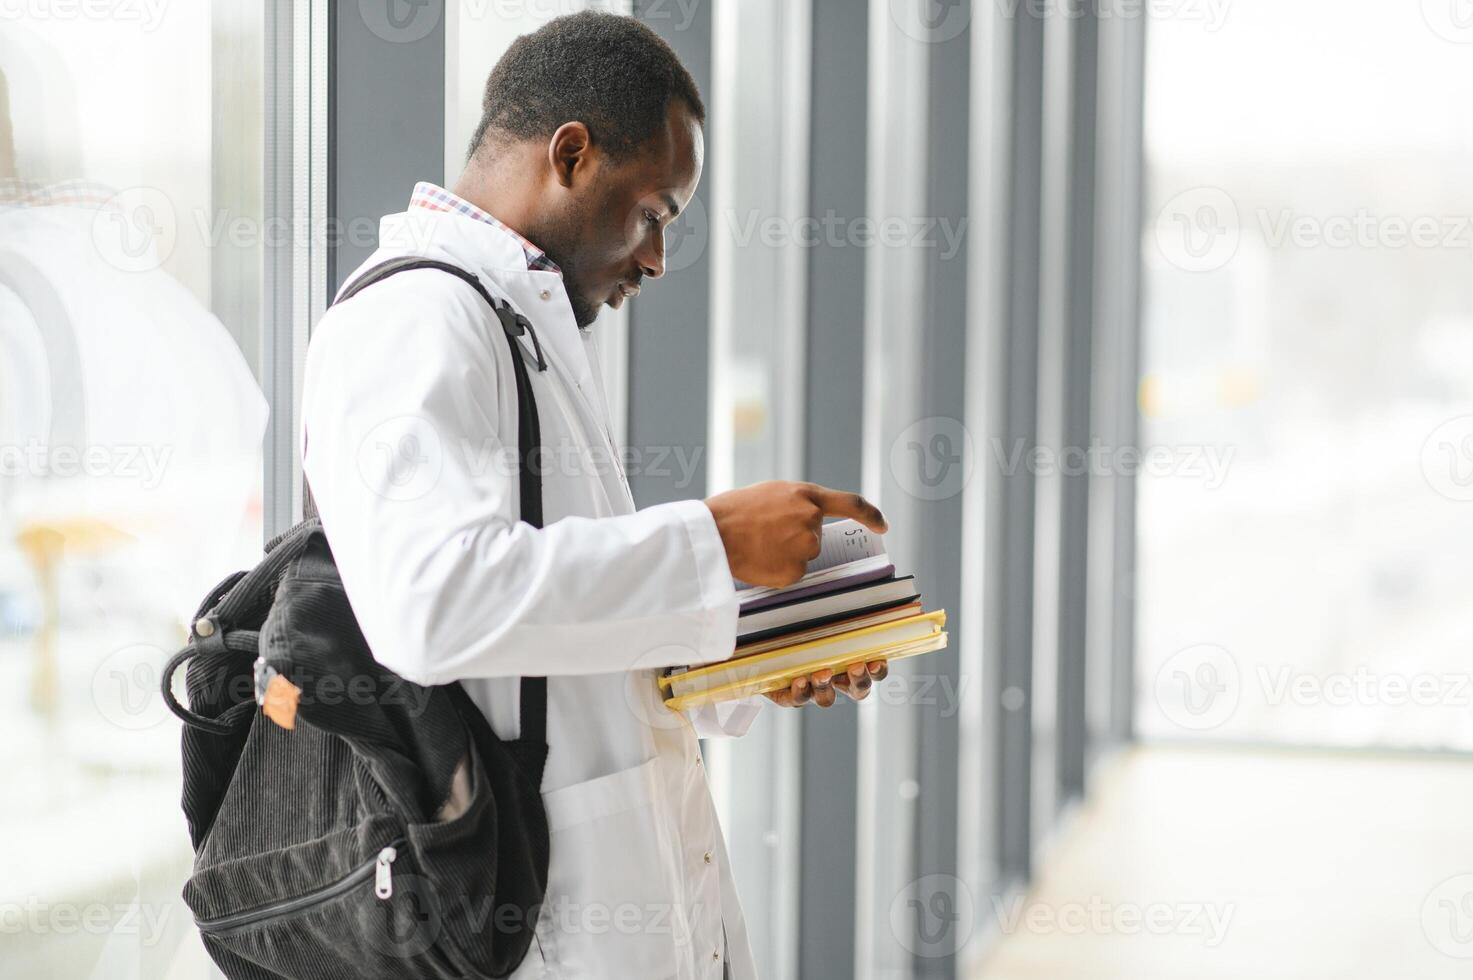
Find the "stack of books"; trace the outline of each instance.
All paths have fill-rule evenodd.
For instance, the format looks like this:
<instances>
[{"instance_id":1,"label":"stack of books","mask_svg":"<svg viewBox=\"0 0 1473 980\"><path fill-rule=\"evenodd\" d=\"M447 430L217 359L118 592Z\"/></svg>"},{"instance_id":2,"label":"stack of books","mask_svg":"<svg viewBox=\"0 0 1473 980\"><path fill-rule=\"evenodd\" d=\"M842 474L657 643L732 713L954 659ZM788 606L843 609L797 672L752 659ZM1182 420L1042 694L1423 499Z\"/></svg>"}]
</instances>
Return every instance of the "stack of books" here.
<instances>
[{"instance_id":1,"label":"stack of books","mask_svg":"<svg viewBox=\"0 0 1473 980\"><path fill-rule=\"evenodd\" d=\"M913 575L895 576L895 567L884 552L883 538L852 519L825 524L820 552L797 583L779 589L737 583L740 608L736 649L729 659L698 667L672 669L659 682L668 707L676 710L774 692L788 687L794 679L828 668L837 676L855 663L898 660L945 647L945 610L923 612L920 592Z\"/></svg>"}]
</instances>

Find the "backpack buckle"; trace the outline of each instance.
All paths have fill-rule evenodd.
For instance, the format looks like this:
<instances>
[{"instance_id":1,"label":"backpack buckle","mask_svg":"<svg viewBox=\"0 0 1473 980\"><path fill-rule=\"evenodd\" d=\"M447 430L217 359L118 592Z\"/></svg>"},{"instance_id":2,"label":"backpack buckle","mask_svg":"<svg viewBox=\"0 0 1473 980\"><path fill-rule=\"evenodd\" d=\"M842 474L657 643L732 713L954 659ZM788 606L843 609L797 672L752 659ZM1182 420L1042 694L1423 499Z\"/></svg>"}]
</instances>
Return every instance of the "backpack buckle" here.
<instances>
[{"instance_id":1,"label":"backpack buckle","mask_svg":"<svg viewBox=\"0 0 1473 980\"><path fill-rule=\"evenodd\" d=\"M523 350L524 357L526 351L515 340L525 334L530 336L535 353L534 363L539 371L546 371L547 365L536 333L530 321L524 316L514 311L508 305L494 306L494 311L504 330L512 341L513 345Z\"/></svg>"}]
</instances>

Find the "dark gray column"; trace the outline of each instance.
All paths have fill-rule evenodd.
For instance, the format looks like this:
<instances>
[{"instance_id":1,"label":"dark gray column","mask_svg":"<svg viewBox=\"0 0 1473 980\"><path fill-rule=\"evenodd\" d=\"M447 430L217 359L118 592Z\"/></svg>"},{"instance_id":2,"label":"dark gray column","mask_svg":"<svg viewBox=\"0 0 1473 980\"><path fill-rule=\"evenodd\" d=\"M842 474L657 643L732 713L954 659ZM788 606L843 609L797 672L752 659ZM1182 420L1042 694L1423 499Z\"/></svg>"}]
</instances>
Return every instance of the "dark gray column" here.
<instances>
[{"instance_id":1,"label":"dark gray column","mask_svg":"<svg viewBox=\"0 0 1473 980\"><path fill-rule=\"evenodd\" d=\"M964 466L956 436L966 415L971 51L970 28L932 44L929 53L927 196L926 221L935 223L925 246L927 309L918 324L917 339L923 346L920 417L936 420L919 433L936 483L935 498L917 503L919 556L915 571L930 609L948 609L949 647L925 658L924 672L935 680L916 709L918 794L915 829L916 875L956 876L958 867L958 755L963 631L967 629L961 592L963 503L963 482L939 468ZM957 975L957 946L966 934L953 928L944 930L936 942L924 935L915 946L914 976L925 978L949 978ZM950 895L954 907L962 907L959 897Z\"/></svg>"},{"instance_id":2,"label":"dark gray column","mask_svg":"<svg viewBox=\"0 0 1473 980\"><path fill-rule=\"evenodd\" d=\"M996 702L994 745L999 786L997 833L998 868L1004 880L1023 881L1030 875L1033 843L1030 825L1032 748L1034 529L1035 480L1022 461L1037 443L1037 405L1042 143L1043 21L1021 4L1014 15L1001 21L1009 33L1012 102L1009 130L1007 230L1005 240L1005 307L995 374L986 382L994 386L991 440L999 452L983 452L995 492L988 492L987 525L988 554L984 604L988 612L983 648L998 651L998 682L988 696ZM1019 466L1002 466L1021 451Z\"/></svg>"},{"instance_id":3,"label":"dark gray column","mask_svg":"<svg viewBox=\"0 0 1473 980\"><path fill-rule=\"evenodd\" d=\"M416 4L339 2L331 11L327 228L329 300L347 276L376 249L379 217L405 209L416 180L440 181L444 170L445 30L445 0L429 0Z\"/></svg>"},{"instance_id":4,"label":"dark gray column","mask_svg":"<svg viewBox=\"0 0 1473 980\"><path fill-rule=\"evenodd\" d=\"M855 975L855 945L819 938L848 936L855 928L857 786L852 769L834 761L855 758L859 739L857 711L847 706L827 711L802 711L798 976L808 980L848 980ZM804 443L805 478L830 486L852 488L862 486L865 250L820 241L809 250L807 364ZM810 214L817 217L832 213L849 219L866 213L868 19L851 0L813 0L811 85Z\"/></svg>"},{"instance_id":5,"label":"dark gray column","mask_svg":"<svg viewBox=\"0 0 1473 980\"><path fill-rule=\"evenodd\" d=\"M1092 2L1079 0L1073 19L1070 73L1070 108L1066 213L1067 219L1062 405L1062 445L1083 451L1089 448L1093 434L1091 410L1094 305L1095 165L1098 22ZM1089 495L1090 476L1087 468L1084 473L1064 472L1060 476L1057 633L1058 653L1057 730L1057 779L1061 802L1083 795L1085 785L1087 593Z\"/></svg>"},{"instance_id":6,"label":"dark gray column","mask_svg":"<svg viewBox=\"0 0 1473 980\"><path fill-rule=\"evenodd\" d=\"M689 485L679 486L669 477L631 471L630 486L638 507L705 495L709 409L710 291L709 221L713 155L711 118L718 109L711 104L712 58L712 3L696 3L674 18L669 0L635 0L633 11L672 46L695 80L707 103L706 168L689 211L671 230L667 243L668 266L667 277L629 304L628 446L642 454L655 450L682 453L695 464Z\"/></svg>"}]
</instances>

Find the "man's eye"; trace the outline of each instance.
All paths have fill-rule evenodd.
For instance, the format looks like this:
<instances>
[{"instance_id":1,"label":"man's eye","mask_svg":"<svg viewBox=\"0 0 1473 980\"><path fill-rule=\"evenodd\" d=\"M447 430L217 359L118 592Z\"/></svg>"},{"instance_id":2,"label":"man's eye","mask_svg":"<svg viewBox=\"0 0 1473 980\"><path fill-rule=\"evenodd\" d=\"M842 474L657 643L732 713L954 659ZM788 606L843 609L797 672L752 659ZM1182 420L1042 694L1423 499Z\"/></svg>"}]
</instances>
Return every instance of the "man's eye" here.
<instances>
[{"instance_id":1,"label":"man's eye","mask_svg":"<svg viewBox=\"0 0 1473 980\"><path fill-rule=\"evenodd\" d=\"M644 215L646 222L652 225L658 225L660 218L658 214L647 209L644 213Z\"/></svg>"}]
</instances>

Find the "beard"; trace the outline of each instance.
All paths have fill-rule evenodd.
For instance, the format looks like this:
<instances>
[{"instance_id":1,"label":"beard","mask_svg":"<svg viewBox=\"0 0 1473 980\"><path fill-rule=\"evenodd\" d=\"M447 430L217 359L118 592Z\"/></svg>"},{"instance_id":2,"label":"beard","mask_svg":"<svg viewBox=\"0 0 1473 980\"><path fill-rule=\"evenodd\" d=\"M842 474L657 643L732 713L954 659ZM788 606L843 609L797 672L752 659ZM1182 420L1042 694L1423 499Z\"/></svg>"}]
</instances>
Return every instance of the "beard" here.
<instances>
[{"instance_id":1,"label":"beard","mask_svg":"<svg viewBox=\"0 0 1473 980\"><path fill-rule=\"evenodd\" d=\"M590 224L589 217L596 210L589 202L581 200L574 203L569 211L543 233L547 241L538 243L548 258L557 265L561 272L565 292L569 300L578 328L587 328L598 317L602 299L590 299L585 260L588 256L588 249L583 239Z\"/></svg>"},{"instance_id":2,"label":"beard","mask_svg":"<svg viewBox=\"0 0 1473 980\"><path fill-rule=\"evenodd\" d=\"M598 316L602 303L588 300L585 280L578 260L555 246L544 248L544 253L560 270L565 292L568 298L578 327L585 328L593 323Z\"/></svg>"}]
</instances>

